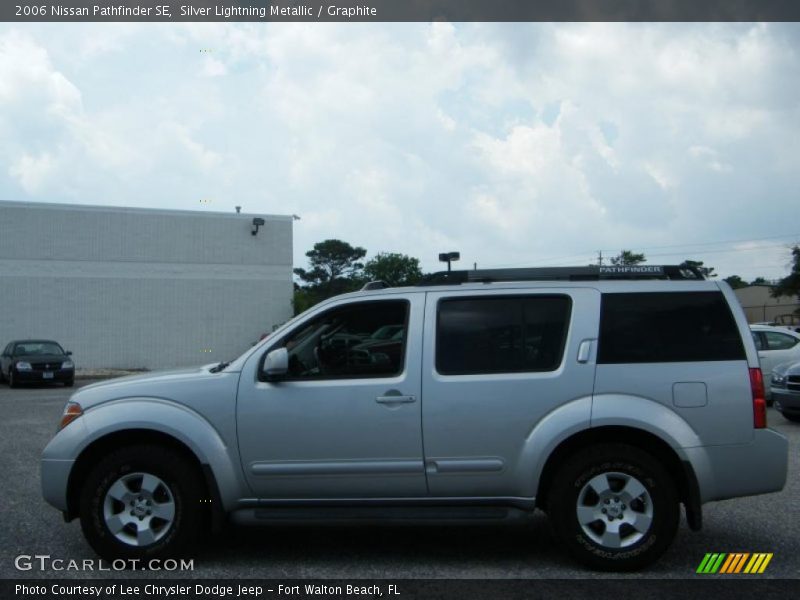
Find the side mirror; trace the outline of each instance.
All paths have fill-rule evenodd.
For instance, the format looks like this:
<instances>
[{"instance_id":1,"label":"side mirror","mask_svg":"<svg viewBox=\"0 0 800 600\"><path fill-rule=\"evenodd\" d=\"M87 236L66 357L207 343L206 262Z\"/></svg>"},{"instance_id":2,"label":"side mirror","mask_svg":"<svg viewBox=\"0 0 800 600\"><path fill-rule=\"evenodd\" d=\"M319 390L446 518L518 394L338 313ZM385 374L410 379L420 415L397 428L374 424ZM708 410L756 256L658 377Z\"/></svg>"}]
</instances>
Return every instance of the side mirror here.
<instances>
[{"instance_id":1,"label":"side mirror","mask_svg":"<svg viewBox=\"0 0 800 600\"><path fill-rule=\"evenodd\" d=\"M267 380L274 381L279 379L288 373L288 352L285 347L273 350L266 356L262 372L266 376Z\"/></svg>"},{"instance_id":2,"label":"side mirror","mask_svg":"<svg viewBox=\"0 0 800 600\"><path fill-rule=\"evenodd\" d=\"M70 356L72 355L72 352L71 351L67 351L66 350L65 355Z\"/></svg>"}]
</instances>

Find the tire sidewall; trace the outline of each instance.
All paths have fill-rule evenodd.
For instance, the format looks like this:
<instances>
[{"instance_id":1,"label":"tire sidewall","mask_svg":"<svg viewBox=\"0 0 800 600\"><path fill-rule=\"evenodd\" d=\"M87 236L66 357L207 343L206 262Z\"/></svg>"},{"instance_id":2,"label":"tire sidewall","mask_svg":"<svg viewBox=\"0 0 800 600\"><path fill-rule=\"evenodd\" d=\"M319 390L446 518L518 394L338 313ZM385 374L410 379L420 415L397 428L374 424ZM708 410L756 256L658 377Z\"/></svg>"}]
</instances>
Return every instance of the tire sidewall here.
<instances>
[{"instance_id":1,"label":"tire sidewall","mask_svg":"<svg viewBox=\"0 0 800 600\"><path fill-rule=\"evenodd\" d=\"M81 499L81 523L84 534L91 545L100 556L111 559L136 559L169 558L179 556L197 528L197 502L196 485L191 478L190 469L172 456L163 456L157 461L150 451L137 456L134 448L113 455L99 464L86 480ZM137 472L149 473L161 479L169 489L175 504L175 515L169 530L164 537L153 544L145 547L131 546L117 539L106 525L104 515L104 504L107 491L120 477Z\"/></svg>"},{"instance_id":2,"label":"tire sidewall","mask_svg":"<svg viewBox=\"0 0 800 600\"><path fill-rule=\"evenodd\" d=\"M571 554L589 566L601 570L635 570L650 564L664 552L674 537L678 522L678 508L676 496L671 479L654 459L644 456L637 457L618 453L614 456L605 456L598 452L593 458L589 453L571 464L566 471L562 480L562 496L551 512L551 522L559 538ZM650 496L653 507L653 520L647 533L638 541L630 546L618 549L610 549L597 544L586 535L578 521L576 508L579 494L583 488L593 477L608 472L618 472L634 477L644 485Z\"/></svg>"}]
</instances>

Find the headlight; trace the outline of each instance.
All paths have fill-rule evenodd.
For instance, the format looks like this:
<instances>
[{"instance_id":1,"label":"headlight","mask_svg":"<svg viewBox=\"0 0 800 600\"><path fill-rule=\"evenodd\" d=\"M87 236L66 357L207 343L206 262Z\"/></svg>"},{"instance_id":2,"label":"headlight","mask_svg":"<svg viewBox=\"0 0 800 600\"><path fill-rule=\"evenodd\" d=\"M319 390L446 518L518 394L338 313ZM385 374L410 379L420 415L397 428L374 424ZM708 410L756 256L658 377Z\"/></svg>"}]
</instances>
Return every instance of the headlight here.
<instances>
[{"instance_id":1,"label":"headlight","mask_svg":"<svg viewBox=\"0 0 800 600\"><path fill-rule=\"evenodd\" d=\"M786 380L786 376L787 375L774 372L773 371L771 379L771 383L774 385L781 385L785 384Z\"/></svg>"},{"instance_id":2,"label":"headlight","mask_svg":"<svg viewBox=\"0 0 800 600\"><path fill-rule=\"evenodd\" d=\"M62 363L61 369L70 369L74 368L74 364L71 360L67 360Z\"/></svg>"},{"instance_id":3,"label":"headlight","mask_svg":"<svg viewBox=\"0 0 800 600\"><path fill-rule=\"evenodd\" d=\"M19 371L27 371L32 370L32 365L28 362L20 361L16 363L15 368Z\"/></svg>"},{"instance_id":4,"label":"headlight","mask_svg":"<svg viewBox=\"0 0 800 600\"><path fill-rule=\"evenodd\" d=\"M76 402L69 401L65 406L59 425L59 430L63 428L83 414L82 406Z\"/></svg>"}]
</instances>

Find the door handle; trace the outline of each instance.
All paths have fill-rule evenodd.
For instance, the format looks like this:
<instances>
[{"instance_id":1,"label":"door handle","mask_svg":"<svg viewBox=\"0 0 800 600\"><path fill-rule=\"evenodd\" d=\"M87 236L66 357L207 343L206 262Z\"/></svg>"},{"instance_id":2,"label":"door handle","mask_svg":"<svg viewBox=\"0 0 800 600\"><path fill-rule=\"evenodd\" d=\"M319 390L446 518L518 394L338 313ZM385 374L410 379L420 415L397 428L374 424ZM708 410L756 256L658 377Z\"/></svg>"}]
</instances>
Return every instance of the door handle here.
<instances>
[{"instance_id":1,"label":"door handle","mask_svg":"<svg viewBox=\"0 0 800 600\"><path fill-rule=\"evenodd\" d=\"M392 405L393 404L414 403L416 401L416 397L411 395L406 396L402 395L387 395L385 396L379 396L375 398L377 403Z\"/></svg>"},{"instance_id":2,"label":"door handle","mask_svg":"<svg viewBox=\"0 0 800 600\"><path fill-rule=\"evenodd\" d=\"M588 363L591 353L592 344L593 340L588 339L582 341L579 346L577 357L577 362L582 363Z\"/></svg>"}]
</instances>

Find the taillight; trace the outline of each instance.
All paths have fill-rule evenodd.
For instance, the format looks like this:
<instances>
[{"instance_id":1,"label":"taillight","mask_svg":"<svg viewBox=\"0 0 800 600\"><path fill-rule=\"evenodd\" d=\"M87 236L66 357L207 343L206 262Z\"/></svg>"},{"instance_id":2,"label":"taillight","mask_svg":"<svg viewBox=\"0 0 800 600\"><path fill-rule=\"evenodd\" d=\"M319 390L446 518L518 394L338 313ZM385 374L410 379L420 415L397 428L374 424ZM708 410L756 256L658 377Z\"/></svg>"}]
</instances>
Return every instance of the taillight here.
<instances>
[{"instance_id":1,"label":"taillight","mask_svg":"<svg viewBox=\"0 0 800 600\"><path fill-rule=\"evenodd\" d=\"M754 428L759 429L767 427L766 403L764 385L762 372L760 368L749 368L754 417Z\"/></svg>"}]
</instances>

